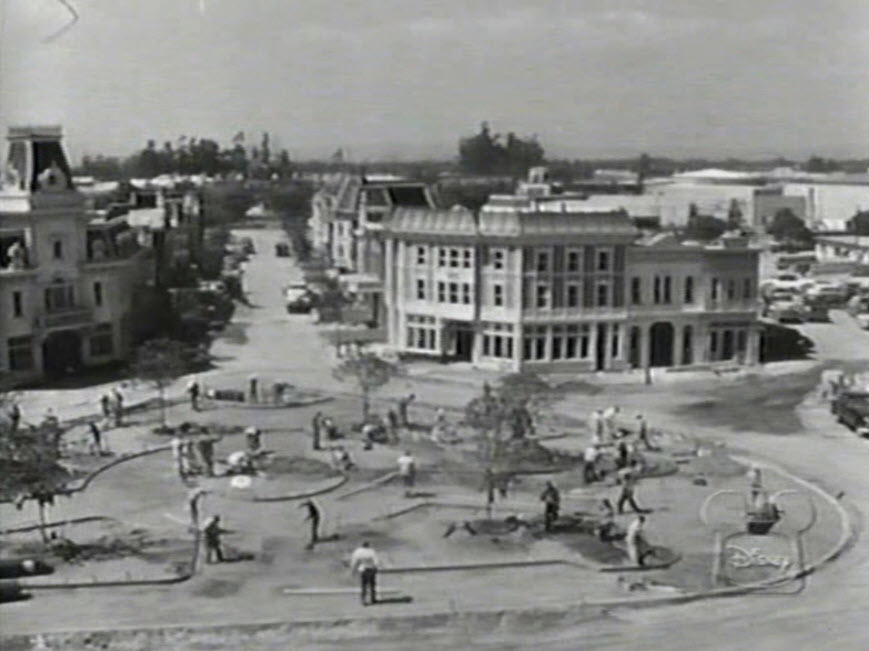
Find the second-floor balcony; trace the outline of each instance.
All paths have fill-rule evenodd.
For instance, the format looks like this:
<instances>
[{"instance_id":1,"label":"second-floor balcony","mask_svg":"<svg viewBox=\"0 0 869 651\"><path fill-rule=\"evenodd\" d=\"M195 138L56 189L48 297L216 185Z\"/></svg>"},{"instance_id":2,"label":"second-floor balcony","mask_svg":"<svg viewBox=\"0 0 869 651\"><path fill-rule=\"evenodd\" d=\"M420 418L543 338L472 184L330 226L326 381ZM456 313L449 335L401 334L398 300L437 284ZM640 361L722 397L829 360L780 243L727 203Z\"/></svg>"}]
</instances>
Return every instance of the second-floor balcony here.
<instances>
[{"instance_id":1,"label":"second-floor balcony","mask_svg":"<svg viewBox=\"0 0 869 651\"><path fill-rule=\"evenodd\" d=\"M75 327L92 324L94 319L93 312L90 308L77 306L54 310L45 313L39 318L41 322L42 327L47 330L51 329Z\"/></svg>"}]
</instances>

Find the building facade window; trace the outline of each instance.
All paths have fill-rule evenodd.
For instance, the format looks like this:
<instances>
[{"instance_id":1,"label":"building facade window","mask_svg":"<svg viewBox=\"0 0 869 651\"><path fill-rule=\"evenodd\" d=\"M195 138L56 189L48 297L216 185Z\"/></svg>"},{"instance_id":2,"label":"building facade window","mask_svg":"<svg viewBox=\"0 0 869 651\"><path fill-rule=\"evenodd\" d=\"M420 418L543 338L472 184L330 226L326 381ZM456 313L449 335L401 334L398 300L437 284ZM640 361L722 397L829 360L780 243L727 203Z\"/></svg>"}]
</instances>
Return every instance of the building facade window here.
<instances>
[{"instance_id":1,"label":"building facade window","mask_svg":"<svg viewBox=\"0 0 869 651\"><path fill-rule=\"evenodd\" d=\"M60 284L45 288L44 292L45 308L47 312L52 313L67 310L74 307L74 290L73 286Z\"/></svg>"},{"instance_id":2,"label":"building facade window","mask_svg":"<svg viewBox=\"0 0 869 651\"><path fill-rule=\"evenodd\" d=\"M483 329L483 356L506 359L512 359L514 356L514 350L513 327L509 324L489 323L485 321L482 325Z\"/></svg>"},{"instance_id":3,"label":"building facade window","mask_svg":"<svg viewBox=\"0 0 869 651\"><path fill-rule=\"evenodd\" d=\"M416 279L416 298L419 300L426 300L426 281L423 279Z\"/></svg>"},{"instance_id":4,"label":"building facade window","mask_svg":"<svg viewBox=\"0 0 869 651\"><path fill-rule=\"evenodd\" d=\"M612 324L611 347L611 351L610 349L611 357L615 359L619 357L620 347L620 328L618 324Z\"/></svg>"},{"instance_id":5,"label":"building facade window","mask_svg":"<svg viewBox=\"0 0 869 651\"><path fill-rule=\"evenodd\" d=\"M414 349L430 351L436 350L436 321L434 317L413 315L407 315L407 332L406 347Z\"/></svg>"},{"instance_id":6,"label":"building facade window","mask_svg":"<svg viewBox=\"0 0 869 651\"><path fill-rule=\"evenodd\" d=\"M454 304L459 304L459 284L452 282L448 284L449 294L449 303Z\"/></svg>"},{"instance_id":7,"label":"building facade window","mask_svg":"<svg viewBox=\"0 0 869 651\"><path fill-rule=\"evenodd\" d=\"M631 303L634 305L642 305L641 279L640 277L631 277Z\"/></svg>"},{"instance_id":8,"label":"building facade window","mask_svg":"<svg viewBox=\"0 0 869 651\"><path fill-rule=\"evenodd\" d=\"M447 267L447 249L444 247L438 247L438 267Z\"/></svg>"},{"instance_id":9,"label":"building facade window","mask_svg":"<svg viewBox=\"0 0 869 651\"><path fill-rule=\"evenodd\" d=\"M596 287L596 305L599 307L604 307L609 305L609 295L610 291L609 284L605 282L599 282Z\"/></svg>"},{"instance_id":10,"label":"building facade window","mask_svg":"<svg viewBox=\"0 0 869 651\"><path fill-rule=\"evenodd\" d=\"M449 268L459 268L460 264L460 250L457 248L449 248Z\"/></svg>"},{"instance_id":11,"label":"building facade window","mask_svg":"<svg viewBox=\"0 0 869 651\"><path fill-rule=\"evenodd\" d=\"M661 303L661 277L656 275L653 280L653 303L657 305Z\"/></svg>"},{"instance_id":12,"label":"building facade window","mask_svg":"<svg viewBox=\"0 0 869 651\"><path fill-rule=\"evenodd\" d=\"M31 336L24 336L22 337L13 337L8 339L8 359L10 371L29 371L34 369L33 348L33 341Z\"/></svg>"},{"instance_id":13,"label":"building facade window","mask_svg":"<svg viewBox=\"0 0 869 651\"><path fill-rule=\"evenodd\" d=\"M114 347L113 342L113 329L111 323L104 323L96 326L94 334L89 339L90 356L96 357L112 355Z\"/></svg>"},{"instance_id":14,"label":"building facade window","mask_svg":"<svg viewBox=\"0 0 869 651\"><path fill-rule=\"evenodd\" d=\"M729 279L727 283L727 300L731 301L735 300L736 296L736 281L733 279Z\"/></svg>"},{"instance_id":15,"label":"building facade window","mask_svg":"<svg viewBox=\"0 0 869 651\"><path fill-rule=\"evenodd\" d=\"M12 291L12 306L13 316L17 318L23 316L23 300L21 291Z\"/></svg>"},{"instance_id":16,"label":"building facade window","mask_svg":"<svg viewBox=\"0 0 869 651\"><path fill-rule=\"evenodd\" d=\"M548 251L537 251L536 253L535 268L537 272L545 272L549 271L550 260Z\"/></svg>"},{"instance_id":17,"label":"building facade window","mask_svg":"<svg viewBox=\"0 0 869 651\"><path fill-rule=\"evenodd\" d=\"M525 328L523 339L523 359L528 360L542 360L546 358L546 350L547 328L544 326L530 326Z\"/></svg>"},{"instance_id":18,"label":"building facade window","mask_svg":"<svg viewBox=\"0 0 869 651\"><path fill-rule=\"evenodd\" d=\"M581 252L577 249L567 249L567 261L566 268L567 272L574 273L581 271Z\"/></svg>"},{"instance_id":19,"label":"building facade window","mask_svg":"<svg viewBox=\"0 0 869 651\"><path fill-rule=\"evenodd\" d=\"M472 268L473 258L472 253L473 253L471 248L465 248L462 252L462 266L465 268Z\"/></svg>"},{"instance_id":20,"label":"building facade window","mask_svg":"<svg viewBox=\"0 0 869 651\"><path fill-rule=\"evenodd\" d=\"M101 282L94 282L93 286L94 298L94 303L96 307L101 307L103 303L103 288Z\"/></svg>"},{"instance_id":21,"label":"building facade window","mask_svg":"<svg viewBox=\"0 0 869 651\"><path fill-rule=\"evenodd\" d=\"M670 276L665 276L663 279L663 291L662 302L665 304L670 304L672 301L672 280Z\"/></svg>"},{"instance_id":22,"label":"building facade window","mask_svg":"<svg viewBox=\"0 0 869 651\"><path fill-rule=\"evenodd\" d=\"M743 283L743 299L748 300L752 298L753 294L753 283L752 278L746 278Z\"/></svg>"},{"instance_id":23,"label":"building facade window","mask_svg":"<svg viewBox=\"0 0 869 651\"><path fill-rule=\"evenodd\" d=\"M694 280L692 276L688 276L685 278L684 291L684 304L693 304L694 300Z\"/></svg>"},{"instance_id":24,"label":"building facade window","mask_svg":"<svg viewBox=\"0 0 869 651\"><path fill-rule=\"evenodd\" d=\"M462 288L462 304L471 304L471 285L468 283L462 283L461 290Z\"/></svg>"},{"instance_id":25,"label":"building facade window","mask_svg":"<svg viewBox=\"0 0 869 651\"><path fill-rule=\"evenodd\" d=\"M610 271L611 265L611 251L606 249L598 249L596 252L596 262L595 269L600 272L605 272Z\"/></svg>"},{"instance_id":26,"label":"building facade window","mask_svg":"<svg viewBox=\"0 0 869 651\"><path fill-rule=\"evenodd\" d=\"M496 248L489 250L491 251L492 261L493 268L497 270L503 270L505 267L505 258L506 258L504 249Z\"/></svg>"},{"instance_id":27,"label":"building facade window","mask_svg":"<svg viewBox=\"0 0 869 651\"><path fill-rule=\"evenodd\" d=\"M63 242L59 239L55 239L52 243L52 254L54 259L59 260L63 258Z\"/></svg>"},{"instance_id":28,"label":"building facade window","mask_svg":"<svg viewBox=\"0 0 869 651\"><path fill-rule=\"evenodd\" d=\"M717 278L713 278L711 282L711 301L718 301L720 297L721 291L721 281Z\"/></svg>"},{"instance_id":29,"label":"building facade window","mask_svg":"<svg viewBox=\"0 0 869 651\"><path fill-rule=\"evenodd\" d=\"M536 287L536 308L547 308L550 304L550 289L548 284L539 283Z\"/></svg>"},{"instance_id":30,"label":"building facade window","mask_svg":"<svg viewBox=\"0 0 869 651\"><path fill-rule=\"evenodd\" d=\"M499 307L504 306L504 286L501 284L493 284L492 288L493 292L493 305Z\"/></svg>"},{"instance_id":31,"label":"building facade window","mask_svg":"<svg viewBox=\"0 0 869 651\"><path fill-rule=\"evenodd\" d=\"M437 284L437 291L438 295L437 298L438 302L442 303L446 302L446 286L445 282L439 281Z\"/></svg>"},{"instance_id":32,"label":"building facade window","mask_svg":"<svg viewBox=\"0 0 869 651\"><path fill-rule=\"evenodd\" d=\"M566 288L567 295L566 296L566 303L568 307L578 307L580 304L580 287L579 283L569 283Z\"/></svg>"},{"instance_id":33,"label":"building facade window","mask_svg":"<svg viewBox=\"0 0 869 651\"><path fill-rule=\"evenodd\" d=\"M427 250L425 246L416 246L416 266L425 266L427 261L427 255L426 257Z\"/></svg>"},{"instance_id":34,"label":"building facade window","mask_svg":"<svg viewBox=\"0 0 869 651\"><path fill-rule=\"evenodd\" d=\"M689 365L693 363L693 329L691 325L686 325L683 330L682 355L682 365Z\"/></svg>"},{"instance_id":35,"label":"building facade window","mask_svg":"<svg viewBox=\"0 0 869 651\"><path fill-rule=\"evenodd\" d=\"M589 349L590 327L586 324L581 325L571 324L566 327L565 356L566 359L585 359L588 357Z\"/></svg>"}]
</instances>

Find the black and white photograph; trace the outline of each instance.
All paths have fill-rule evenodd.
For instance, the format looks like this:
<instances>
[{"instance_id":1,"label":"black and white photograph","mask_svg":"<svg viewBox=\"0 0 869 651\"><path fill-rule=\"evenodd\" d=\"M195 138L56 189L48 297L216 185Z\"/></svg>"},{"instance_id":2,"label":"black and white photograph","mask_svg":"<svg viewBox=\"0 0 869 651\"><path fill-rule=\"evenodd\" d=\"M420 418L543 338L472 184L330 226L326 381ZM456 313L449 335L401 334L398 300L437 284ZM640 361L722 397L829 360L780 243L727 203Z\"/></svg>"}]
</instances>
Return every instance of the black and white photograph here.
<instances>
[{"instance_id":1,"label":"black and white photograph","mask_svg":"<svg viewBox=\"0 0 869 651\"><path fill-rule=\"evenodd\" d=\"M370 650L855 650L869 649L869 4L853 0L167 0L0 0L0 650Z\"/></svg>"}]
</instances>

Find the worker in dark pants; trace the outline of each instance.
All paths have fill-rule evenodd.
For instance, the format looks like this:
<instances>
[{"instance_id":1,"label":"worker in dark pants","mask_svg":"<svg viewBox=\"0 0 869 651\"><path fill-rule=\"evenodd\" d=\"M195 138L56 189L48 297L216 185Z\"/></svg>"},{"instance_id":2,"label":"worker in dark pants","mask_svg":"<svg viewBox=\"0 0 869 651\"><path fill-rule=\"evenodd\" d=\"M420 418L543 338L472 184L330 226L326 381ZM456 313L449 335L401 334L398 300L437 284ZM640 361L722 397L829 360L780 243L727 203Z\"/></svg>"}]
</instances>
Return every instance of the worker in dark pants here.
<instances>
[{"instance_id":1,"label":"worker in dark pants","mask_svg":"<svg viewBox=\"0 0 869 651\"><path fill-rule=\"evenodd\" d=\"M305 521L310 521L310 539L309 543L306 547L306 549L313 549L319 538L319 527L321 519L321 513L319 508L313 500L309 499L302 503L298 508L306 507L308 511Z\"/></svg>"},{"instance_id":2,"label":"worker in dark pants","mask_svg":"<svg viewBox=\"0 0 869 651\"><path fill-rule=\"evenodd\" d=\"M358 573L360 577L361 592L360 596L362 605L377 604L376 587L376 577L379 566L379 562L376 554L370 546L370 542L365 541L352 553L350 564L352 573ZM365 600L367 596L370 600Z\"/></svg>"},{"instance_id":3,"label":"worker in dark pants","mask_svg":"<svg viewBox=\"0 0 869 651\"><path fill-rule=\"evenodd\" d=\"M617 510L619 514L623 513L626 504L630 505L635 513L646 513L647 511L639 506L636 501L635 491L637 482L637 469L633 465L628 472L623 472L621 491L617 503Z\"/></svg>"},{"instance_id":4,"label":"worker in dark pants","mask_svg":"<svg viewBox=\"0 0 869 651\"><path fill-rule=\"evenodd\" d=\"M102 435L96 421L90 421L89 426L92 437L94 454L101 455L103 450L102 447Z\"/></svg>"},{"instance_id":5,"label":"worker in dark pants","mask_svg":"<svg viewBox=\"0 0 869 651\"><path fill-rule=\"evenodd\" d=\"M218 562L224 562L225 558L223 554L221 543L221 535L225 533L230 533L230 531L222 528L220 525L220 515L214 515L203 530L206 549L206 563L212 563L213 558Z\"/></svg>"},{"instance_id":6,"label":"worker in dark pants","mask_svg":"<svg viewBox=\"0 0 869 651\"><path fill-rule=\"evenodd\" d=\"M544 525L546 531L551 531L553 525L558 518L560 507L560 493L553 483L549 481L546 486L540 497L544 504Z\"/></svg>"}]
</instances>

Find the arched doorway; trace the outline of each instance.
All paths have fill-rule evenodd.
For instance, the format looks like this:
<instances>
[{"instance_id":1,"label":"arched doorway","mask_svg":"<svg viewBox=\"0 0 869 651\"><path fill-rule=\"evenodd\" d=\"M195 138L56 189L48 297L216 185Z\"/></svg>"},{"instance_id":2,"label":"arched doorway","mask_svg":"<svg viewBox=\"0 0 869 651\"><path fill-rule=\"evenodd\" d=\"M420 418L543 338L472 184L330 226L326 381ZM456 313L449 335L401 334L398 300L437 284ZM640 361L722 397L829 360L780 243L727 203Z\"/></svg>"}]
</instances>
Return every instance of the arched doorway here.
<instances>
[{"instance_id":1,"label":"arched doorway","mask_svg":"<svg viewBox=\"0 0 869 651\"><path fill-rule=\"evenodd\" d=\"M673 358L674 329L672 324L668 322L657 322L652 325L650 329L650 342L649 365L653 367L673 366Z\"/></svg>"},{"instance_id":2,"label":"arched doorway","mask_svg":"<svg viewBox=\"0 0 869 651\"><path fill-rule=\"evenodd\" d=\"M48 335L43 344L43 369L47 376L59 376L80 370L83 365L82 358L82 338L76 330L61 330Z\"/></svg>"}]
</instances>

